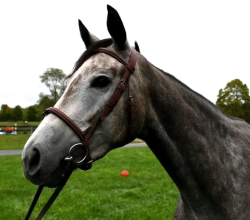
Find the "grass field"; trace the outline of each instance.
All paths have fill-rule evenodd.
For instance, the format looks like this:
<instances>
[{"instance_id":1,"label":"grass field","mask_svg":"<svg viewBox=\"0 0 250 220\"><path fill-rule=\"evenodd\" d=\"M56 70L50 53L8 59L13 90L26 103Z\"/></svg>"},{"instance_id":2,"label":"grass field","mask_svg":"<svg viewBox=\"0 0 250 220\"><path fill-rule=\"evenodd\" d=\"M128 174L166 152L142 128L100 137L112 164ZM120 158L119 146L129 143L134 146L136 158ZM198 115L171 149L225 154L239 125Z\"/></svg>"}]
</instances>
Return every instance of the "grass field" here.
<instances>
[{"instance_id":1,"label":"grass field","mask_svg":"<svg viewBox=\"0 0 250 220\"><path fill-rule=\"evenodd\" d=\"M157 160L148 148L129 148L127 149L118 149L111 152L101 160L94 163L92 170L86 172L82 171L75 171L59 196L47 214L44 219L49 220L82 220L86 219L91 220L170 220L173 216L178 197L178 193L177 189ZM23 219L30 204L37 187L25 180L22 173L21 162L20 156L6 156L0 158L0 219L16 220ZM53 191L47 188L42 196L38 206L35 210L36 215ZM130 172L130 177L124 177L120 176L120 172L125 169ZM31 219L36 218L33 214Z\"/></svg>"},{"instance_id":2,"label":"grass field","mask_svg":"<svg viewBox=\"0 0 250 220\"><path fill-rule=\"evenodd\" d=\"M19 135L0 135L0 150L6 150L19 149L23 149L24 146L26 142L30 136L30 134L23 134Z\"/></svg>"},{"instance_id":3,"label":"grass field","mask_svg":"<svg viewBox=\"0 0 250 220\"><path fill-rule=\"evenodd\" d=\"M0 122L0 127L4 125L5 127L5 125L8 126L15 126L16 123L17 125L18 126L37 126L41 123L39 122L26 122L28 123L22 122Z\"/></svg>"},{"instance_id":4,"label":"grass field","mask_svg":"<svg viewBox=\"0 0 250 220\"><path fill-rule=\"evenodd\" d=\"M21 134L17 135L0 135L0 150L10 150L19 149L23 149L24 146L26 142L30 136L30 134ZM142 141L138 139L136 139L131 143L141 143Z\"/></svg>"}]
</instances>

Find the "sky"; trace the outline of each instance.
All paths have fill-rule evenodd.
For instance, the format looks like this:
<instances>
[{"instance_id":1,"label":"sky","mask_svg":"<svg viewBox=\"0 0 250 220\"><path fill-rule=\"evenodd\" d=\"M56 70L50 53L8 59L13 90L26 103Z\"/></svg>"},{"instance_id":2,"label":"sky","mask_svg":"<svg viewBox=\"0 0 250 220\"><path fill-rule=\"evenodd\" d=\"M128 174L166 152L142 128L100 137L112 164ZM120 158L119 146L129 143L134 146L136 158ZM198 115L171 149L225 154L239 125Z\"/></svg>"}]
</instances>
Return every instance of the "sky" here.
<instances>
[{"instance_id":1,"label":"sky","mask_svg":"<svg viewBox=\"0 0 250 220\"><path fill-rule=\"evenodd\" d=\"M133 46L134 40L138 41L141 52L148 60L156 66L173 75L192 89L205 97L212 102L216 102L219 89L224 88L228 82L236 78L241 80L250 87L250 1L213 0L207 1L196 0L160 1L133 1L129 0L123 1L103 1L91 1L77 0L71 1L59 0L27 1L10 0L0 2L0 105L7 104L11 107L19 105L24 108L36 103L40 92L50 94L45 85L40 82L39 76L43 74L47 68L61 68L65 74L69 74L78 58L85 49L79 33L78 24L80 18L88 30L100 39L109 38L110 36L106 27L107 11L106 4L110 5L118 11L124 24L127 34L128 42Z\"/></svg>"}]
</instances>

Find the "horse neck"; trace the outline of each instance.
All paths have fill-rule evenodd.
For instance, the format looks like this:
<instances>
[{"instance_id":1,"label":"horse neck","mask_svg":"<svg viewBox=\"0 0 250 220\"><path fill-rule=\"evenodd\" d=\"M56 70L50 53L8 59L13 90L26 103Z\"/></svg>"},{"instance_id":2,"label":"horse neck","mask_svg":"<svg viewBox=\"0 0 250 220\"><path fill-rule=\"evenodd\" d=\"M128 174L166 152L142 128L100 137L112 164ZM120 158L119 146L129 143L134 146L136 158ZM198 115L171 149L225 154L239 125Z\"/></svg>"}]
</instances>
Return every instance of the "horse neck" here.
<instances>
[{"instance_id":1,"label":"horse neck","mask_svg":"<svg viewBox=\"0 0 250 220\"><path fill-rule=\"evenodd\" d=\"M200 206L207 206L208 200L213 203L217 198L217 194L216 189L220 190L224 187L219 179L221 175L220 162L225 159L225 152L223 148L225 144L221 144L221 140L228 134L227 124L232 120L224 115L217 107L201 96L193 91L170 75L159 70L147 62L142 69L144 80L148 87L148 92L147 96L148 100L148 110L144 126L139 137L145 141L173 180L177 186L181 194L190 205L199 203ZM209 198L204 198L208 194L212 196ZM214 184L218 184L215 188Z\"/></svg>"}]
</instances>

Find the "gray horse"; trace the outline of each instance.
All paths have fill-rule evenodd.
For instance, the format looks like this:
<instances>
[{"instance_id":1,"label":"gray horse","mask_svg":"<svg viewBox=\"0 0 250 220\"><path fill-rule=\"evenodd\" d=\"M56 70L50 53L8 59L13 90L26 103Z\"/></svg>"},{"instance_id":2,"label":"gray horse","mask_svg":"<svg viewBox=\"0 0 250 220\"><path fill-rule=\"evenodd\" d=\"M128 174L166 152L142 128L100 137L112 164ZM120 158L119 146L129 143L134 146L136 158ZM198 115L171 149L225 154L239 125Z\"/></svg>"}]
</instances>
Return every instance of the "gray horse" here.
<instances>
[{"instance_id":1,"label":"gray horse","mask_svg":"<svg viewBox=\"0 0 250 220\"><path fill-rule=\"evenodd\" d=\"M143 139L147 144L175 183L179 190L180 196L174 219L179 220L222 220L245 220L250 218L250 126L242 120L225 115L220 109L171 75L153 66L141 53L137 52L137 60L135 71L129 80L130 88L135 100L135 124L128 133L128 121L129 115L126 92L124 93L112 112L100 125L94 134L89 146L91 158L95 161L103 157L112 149L123 146L137 137ZM84 62L80 58L77 62L73 72L68 78L66 90L55 106L70 117L83 131L96 120L115 90L124 72L124 66L115 59L103 53L99 53L92 56ZM22 156L24 176L34 184L52 186L56 185L52 177L60 163L67 155L70 147L79 141L78 137L66 124L53 114L49 114L44 119L25 145ZM128 60L131 50L126 37L126 32L117 10L108 5L108 14L107 27L114 43L108 48L119 54L124 60ZM79 21L81 36L86 46L87 50L100 42L94 35L90 34L83 24Z\"/></svg>"}]
</instances>

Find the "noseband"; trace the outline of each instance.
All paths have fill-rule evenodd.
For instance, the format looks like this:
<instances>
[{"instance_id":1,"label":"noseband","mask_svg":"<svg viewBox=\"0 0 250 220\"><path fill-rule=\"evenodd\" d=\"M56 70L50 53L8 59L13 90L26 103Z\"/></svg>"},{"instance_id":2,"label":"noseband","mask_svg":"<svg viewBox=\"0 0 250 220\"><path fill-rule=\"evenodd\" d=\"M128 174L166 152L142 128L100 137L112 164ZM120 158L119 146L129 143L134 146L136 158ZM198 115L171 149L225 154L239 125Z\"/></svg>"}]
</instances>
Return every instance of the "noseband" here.
<instances>
[{"instance_id":1,"label":"noseband","mask_svg":"<svg viewBox=\"0 0 250 220\"><path fill-rule=\"evenodd\" d=\"M89 148L90 142L96 130L101 123L111 112L114 108L118 102L121 96L127 87L128 89L129 120L129 125L128 130L129 132L134 124L134 107L135 103L133 98L130 93L129 86L129 79L130 75L134 72L137 58L135 50L132 47L130 57L128 62L127 62L117 54L117 53L106 48L101 47L92 51L89 55L84 61L85 61L91 56L97 53L104 53L112 57L125 66L126 70L122 77L120 82L117 87L112 96L106 105L96 122L91 125L86 129L83 132L76 123L60 110L54 107L50 107L43 113L45 116L51 113L59 118L69 126L79 138L81 142L73 145L69 150L68 155L65 159L67 163L66 170L58 186L36 219L39 220L43 217L50 207L63 188L71 174L75 168L79 168L83 170L87 170L91 168L93 160L91 158L91 153ZM42 191L44 186L39 186L39 187L27 214L25 220L28 220ZM75 160L73 151L78 147L83 148L85 153L80 160Z\"/></svg>"}]
</instances>

